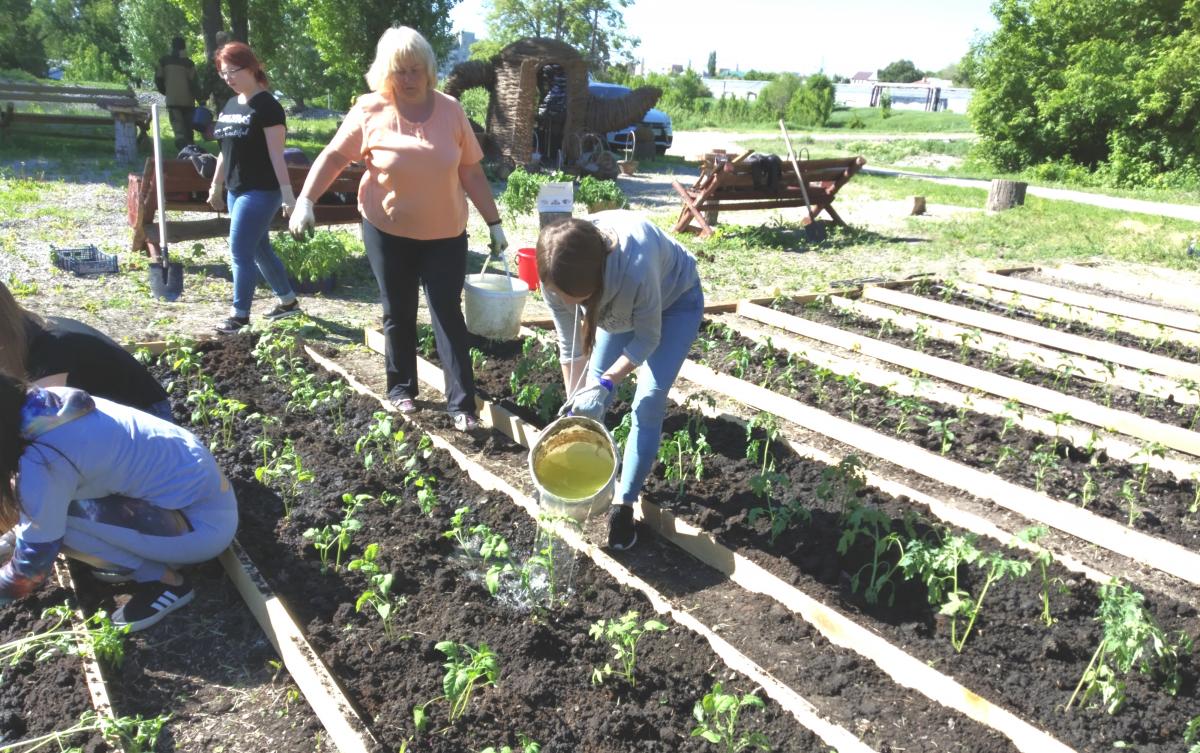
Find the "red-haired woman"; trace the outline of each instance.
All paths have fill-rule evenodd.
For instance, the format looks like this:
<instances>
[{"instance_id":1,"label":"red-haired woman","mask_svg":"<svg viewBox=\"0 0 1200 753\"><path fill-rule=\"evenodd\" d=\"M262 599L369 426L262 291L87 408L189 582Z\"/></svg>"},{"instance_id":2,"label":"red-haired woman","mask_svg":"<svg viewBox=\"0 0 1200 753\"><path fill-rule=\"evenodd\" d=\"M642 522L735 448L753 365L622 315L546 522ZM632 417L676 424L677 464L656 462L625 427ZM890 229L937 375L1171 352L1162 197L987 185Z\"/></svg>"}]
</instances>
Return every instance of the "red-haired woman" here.
<instances>
[{"instance_id":1,"label":"red-haired woman","mask_svg":"<svg viewBox=\"0 0 1200 753\"><path fill-rule=\"evenodd\" d=\"M268 79L252 49L239 41L220 47L215 56L216 70L237 96L228 100L215 125L214 136L220 143L221 149L208 199L213 208L223 212L228 207L231 221L230 238L234 292L230 316L215 328L222 334L232 334L248 326L254 290L260 273L278 298L278 305L264 315L269 319L278 319L300 313L298 302L282 262L271 246L269 235L271 221L282 205L285 217L290 214L296 203L283 154L286 131L285 111L268 90Z\"/></svg>"}]
</instances>

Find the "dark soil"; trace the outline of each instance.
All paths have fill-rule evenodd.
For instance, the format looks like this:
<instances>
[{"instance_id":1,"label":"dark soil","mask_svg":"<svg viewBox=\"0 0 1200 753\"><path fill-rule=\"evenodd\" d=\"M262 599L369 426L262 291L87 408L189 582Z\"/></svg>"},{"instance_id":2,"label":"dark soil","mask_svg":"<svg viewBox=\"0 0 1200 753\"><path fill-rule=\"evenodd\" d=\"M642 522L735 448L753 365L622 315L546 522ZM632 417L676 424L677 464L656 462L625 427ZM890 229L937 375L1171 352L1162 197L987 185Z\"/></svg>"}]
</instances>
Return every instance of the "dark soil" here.
<instances>
[{"instance_id":1,"label":"dark soil","mask_svg":"<svg viewBox=\"0 0 1200 753\"><path fill-rule=\"evenodd\" d=\"M1028 361L1017 361L970 349L963 351L959 344L930 338L918 343L909 331L883 326L879 321L819 303L803 304L790 299L773 301L772 307L785 313L843 329L927 354L1050 389L1119 410L1126 411L1169 424L1192 429L1200 412L1200 405L1180 404L1169 398L1165 400L1132 390L1064 374L1036 366Z\"/></svg>"},{"instance_id":2,"label":"dark soil","mask_svg":"<svg viewBox=\"0 0 1200 753\"><path fill-rule=\"evenodd\" d=\"M0 668L0 747L16 742L67 729L78 723L81 715L94 709L84 677L81 657L53 654L40 662L31 653L15 664ZM45 608L74 602L72 594L63 588L47 586L27 597L0 609L0 643L47 631L57 622L57 618L42 618ZM78 746L88 753L100 753L111 749L98 733L73 736L64 741L67 745Z\"/></svg>"},{"instance_id":3,"label":"dark soil","mask_svg":"<svg viewBox=\"0 0 1200 753\"><path fill-rule=\"evenodd\" d=\"M1081 750L1108 750L1116 740L1134 744L1140 750L1164 752L1180 748L1183 726L1200 711L1195 695L1196 667L1191 657L1186 658L1185 685L1191 689L1170 698L1145 675L1129 676L1130 699L1120 713L1112 717L1097 708L1061 713L1102 634L1095 618L1098 596L1095 584L1054 565L1047 575L1067 585L1068 593L1052 595L1053 626L1041 623L1041 577L1037 569L1024 579L993 584L976 627L962 654L955 653L949 642L948 623L928 603L922 586L895 577L895 605L887 605L888 590L878 604L867 603L861 588L855 593L850 580L871 559L869 540L861 536L845 555L836 550L843 533L842 500L830 499L818 490L829 466L798 457L777 443L772 455L777 471L786 475L785 498L797 500L811 518L800 518L772 543L766 516L751 522L751 511L764 505L752 491L752 479L761 469L746 458L746 430L727 421L704 419L673 408L663 429L667 436L700 419L713 452L705 457L702 478L688 477L682 497L659 463L646 487L646 497L718 537L723 543L830 605L850 613L909 652ZM868 489L857 500L886 513L891 531L903 531L906 517L919 533L931 528L912 516L921 512L911 502ZM1149 606L1162 627L1195 635L1199 624L1194 607L1162 598ZM501 355L498 348L488 351L488 368L476 379L507 395L505 376L518 366ZM971 451L961 453L966 461L998 443L998 425L989 425L990 437L983 430L955 441ZM845 398L829 384L819 404L811 390L791 395L836 411ZM735 338L704 353L710 364L725 362L731 349L752 343ZM856 405L860 421L873 426L881 420L861 397ZM762 381L762 359L772 355L758 351L745 378ZM562 377L550 369L527 376L528 384L550 383ZM1046 438L1017 437L1010 428L1005 441L1029 449ZM767 608L768 619L747 633L771 635L770 622L780 610ZM605 419L612 429L628 406L618 401ZM977 592L979 571L972 569L963 573L967 591ZM936 452L940 445L914 431L912 438ZM1063 461L1081 451L1063 448ZM670 593L685 590L685 586L661 586ZM975 751L989 745L979 737ZM894 411L883 422L894 426ZM777 363L786 363L786 356L777 354ZM796 377L802 385L808 370ZM955 413L944 407L943 417Z\"/></svg>"},{"instance_id":4,"label":"dark soil","mask_svg":"<svg viewBox=\"0 0 1200 753\"><path fill-rule=\"evenodd\" d=\"M1111 331L1072 321L1056 319L1024 308L1014 307L964 294L937 283L912 285L908 292L928 298L1008 317L1012 319L1049 327L1056 330L1146 351L1191 363L1200 363L1200 349L1170 340L1156 341L1146 340L1121 331Z\"/></svg>"},{"instance_id":5,"label":"dark soil","mask_svg":"<svg viewBox=\"0 0 1200 753\"><path fill-rule=\"evenodd\" d=\"M849 379L840 379L785 351L766 348L718 323L704 328L691 356L715 369L729 373L852 421L905 438L931 451L1057 498L1082 504L1086 487L1088 511L1128 524L1130 501L1124 490L1133 495L1136 514L1133 527L1188 547L1200 547L1200 521L1188 509L1196 500L1196 484L1155 469L1108 458L1105 453L1074 446L1070 442L1033 432L991 415L957 409L944 404L899 400L884 389ZM937 422L943 422L954 438L944 450ZM1142 492L1143 469L1146 486Z\"/></svg>"},{"instance_id":6,"label":"dark soil","mask_svg":"<svg viewBox=\"0 0 1200 753\"><path fill-rule=\"evenodd\" d=\"M279 437L290 436L305 465L317 473L285 519L280 495L253 479L259 459L249 444L258 430L243 429L235 447L217 452L237 490L243 515L239 537L367 719L383 750L396 750L412 737L421 751L461 751L516 743L520 732L543 744L543 751L702 751L708 746L692 736L692 705L719 680L741 693L754 688L728 672L697 637L675 626L667 634L649 634L638 644L637 685L632 688L614 679L597 688L590 683L591 669L611 660L611 647L587 637L591 623L636 609L647 620L652 611L642 595L620 588L588 562L559 561L559 573L572 572L569 600L552 608L529 609L492 599L481 582L481 564L464 557L453 541L443 536L455 507L471 506L471 524L482 522L505 536L518 556L532 551L536 527L507 498L482 491L442 452L418 452L419 433L407 437L414 470L431 480L439 503L428 518L417 509L414 485L403 483L409 467L391 468L379 463L366 472L353 446L371 423L378 404L355 396L346 407L341 435L332 416L286 411L287 387L275 378L264 384L250 354L251 337L237 337L206 347L204 366L222 394L246 402L248 411L280 417ZM380 543L379 564L395 577L393 593L407 597L394 620L396 636L386 636L378 620L355 610L355 602L368 583L362 572L322 572L317 554L302 532L340 520L345 493L372 495L356 517L364 524L345 559L359 556L368 542ZM477 690L465 715L450 726L445 702L429 704L430 729L447 731L419 735L413 725L413 707L440 696L444 656L433 648L441 639L493 647L502 669L498 687ZM816 739L770 702L765 712L748 712L744 723L761 731L781 750L815 750ZM387 490L401 498L389 507L377 501Z\"/></svg>"}]
</instances>

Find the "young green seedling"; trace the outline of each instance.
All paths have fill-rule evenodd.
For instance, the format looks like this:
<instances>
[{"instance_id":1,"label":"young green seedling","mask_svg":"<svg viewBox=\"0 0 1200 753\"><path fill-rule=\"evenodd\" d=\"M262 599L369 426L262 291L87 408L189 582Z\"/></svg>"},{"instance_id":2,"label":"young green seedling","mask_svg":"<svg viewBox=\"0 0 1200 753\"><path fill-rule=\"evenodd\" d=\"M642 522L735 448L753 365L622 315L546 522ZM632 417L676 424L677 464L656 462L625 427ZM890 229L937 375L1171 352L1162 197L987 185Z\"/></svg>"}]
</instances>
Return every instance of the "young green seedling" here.
<instances>
[{"instance_id":1,"label":"young green seedling","mask_svg":"<svg viewBox=\"0 0 1200 753\"><path fill-rule=\"evenodd\" d=\"M124 638L129 632L127 628L115 628L105 612L99 610L78 627L65 627L70 619L72 612L67 604L46 608L42 613L42 618L57 620L46 630L0 644L0 664L15 666L32 653L35 661L43 661L57 655L76 655L84 651L113 667L120 667L124 658Z\"/></svg>"},{"instance_id":2,"label":"young green seedling","mask_svg":"<svg viewBox=\"0 0 1200 753\"><path fill-rule=\"evenodd\" d=\"M938 420L930 420L927 424L933 436L939 439L940 443L940 455L946 455L952 446L956 436L952 430L953 425L960 423L958 418L946 418Z\"/></svg>"},{"instance_id":3,"label":"young green seedling","mask_svg":"<svg viewBox=\"0 0 1200 753\"><path fill-rule=\"evenodd\" d=\"M65 753L73 753L84 750L78 747L68 747L67 743L76 736L99 733L107 743L127 753L152 753L156 748L158 737L170 716L166 715L145 719L139 714L133 717L111 717L92 711L82 713L77 723L66 729L23 739L0 748L5 753L30 753L52 744Z\"/></svg>"},{"instance_id":4,"label":"young green seedling","mask_svg":"<svg viewBox=\"0 0 1200 753\"><path fill-rule=\"evenodd\" d=\"M1049 533L1049 529L1045 526L1039 525L1026 528L1016 534L1015 540L1026 542L1034 547L1033 562L1039 568L1041 579L1041 593L1042 609L1041 618L1045 625L1049 627L1057 620L1051 615L1050 592L1051 588L1056 582L1060 593L1066 592L1066 587L1062 580L1058 578L1051 579L1047 570L1054 560L1050 551L1038 543L1041 538Z\"/></svg>"},{"instance_id":5,"label":"young green seedling","mask_svg":"<svg viewBox=\"0 0 1200 753\"><path fill-rule=\"evenodd\" d=\"M872 541L872 559L852 574L850 581L852 592L858 592L865 571L867 576L864 597L869 604L876 604L885 587L891 589L888 601L889 606L894 605L895 589L892 579L899 569L898 564L887 559L887 553L895 548L897 563L904 553L903 542L898 532L892 531L892 518L879 509L861 504L855 500L851 502L844 521L842 534L837 545L838 553L845 556L861 534L867 537ZM906 517L905 524L910 538L914 536L911 519Z\"/></svg>"},{"instance_id":6,"label":"young green seedling","mask_svg":"<svg viewBox=\"0 0 1200 753\"><path fill-rule=\"evenodd\" d=\"M379 545L373 542L365 548L361 557L348 563L348 570L361 572L368 577L370 585L356 600L356 612L361 612L364 606L371 606L379 617L385 634L389 639L394 636L392 623L396 609L408 602L405 598L392 596L393 575L382 571L376 560L379 554Z\"/></svg>"},{"instance_id":7,"label":"young green seedling","mask_svg":"<svg viewBox=\"0 0 1200 753\"><path fill-rule=\"evenodd\" d=\"M424 732L428 722L426 708L435 701L445 700L450 706L448 720L452 724L466 712L472 694L476 687L495 686L499 678L500 668L497 656L483 642L476 648L464 643L460 644L452 641L439 641L434 647L448 658L443 667L447 670L443 680L443 694L414 708L414 725L418 732Z\"/></svg>"},{"instance_id":8,"label":"young green seedling","mask_svg":"<svg viewBox=\"0 0 1200 753\"><path fill-rule=\"evenodd\" d=\"M698 725L691 731L691 736L699 737L719 747L726 753L738 753L754 748L766 751L771 749L769 739L760 731L746 731L739 728L739 716L743 710L752 708L763 709L766 704L755 694L736 695L724 693L722 684L718 682L713 685L712 690L695 703L692 714Z\"/></svg>"},{"instance_id":9,"label":"young green seedling","mask_svg":"<svg viewBox=\"0 0 1200 753\"><path fill-rule=\"evenodd\" d=\"M594 668L591 676L593 684L602 684L608 677L616 675L624 679L632 687L636 686L635 670L637 655L637 644L646 632L664 632L668 627L662 622L651 619L638 624L638 611L630 611L617 620L600 620L590 626L589 635L593 640L609 642L614 652L614 658L620 664L616 668L607 663L601 668Z\"/></svg>"}]
</instances>

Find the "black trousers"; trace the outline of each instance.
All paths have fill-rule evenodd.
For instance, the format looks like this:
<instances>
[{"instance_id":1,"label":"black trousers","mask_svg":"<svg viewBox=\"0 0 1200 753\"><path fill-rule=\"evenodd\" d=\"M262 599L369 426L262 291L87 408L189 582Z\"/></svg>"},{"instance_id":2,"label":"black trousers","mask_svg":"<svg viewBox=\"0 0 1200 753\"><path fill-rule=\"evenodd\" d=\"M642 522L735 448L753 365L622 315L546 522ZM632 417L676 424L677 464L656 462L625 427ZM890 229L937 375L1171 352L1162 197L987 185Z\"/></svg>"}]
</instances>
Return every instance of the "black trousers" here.
<instances>
[{"instance_id":1,"label":"black trousers","mask_svg":"<svg viewBox=\"0 0 1200 753\"><path fill-rule=\"evenodd\" d=\"M419 240L390 235L363 221L363 237L366 254L379 287L383 313L383 328L388 396L417 398L419 390L417 371L417 328L418 286L423 287L435 335L437 352L443 368L448 411L452 414L463 413L475 414L475 388L469 349L469 338L462 312L461 301L466 268L467 236L465 232L456 237L431 240Z\"/></svg>"}]
</instances>

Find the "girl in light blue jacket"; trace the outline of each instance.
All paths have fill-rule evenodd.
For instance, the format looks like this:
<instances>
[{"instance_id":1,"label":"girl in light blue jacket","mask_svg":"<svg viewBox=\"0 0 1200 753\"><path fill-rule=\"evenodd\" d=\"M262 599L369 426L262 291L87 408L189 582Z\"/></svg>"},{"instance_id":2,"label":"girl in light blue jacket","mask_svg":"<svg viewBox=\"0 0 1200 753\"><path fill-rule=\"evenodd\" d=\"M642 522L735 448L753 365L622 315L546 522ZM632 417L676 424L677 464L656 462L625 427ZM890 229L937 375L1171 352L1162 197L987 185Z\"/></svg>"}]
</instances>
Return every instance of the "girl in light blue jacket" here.
<instances>
[{"instance_id":1,"label":"girl in light blue jacket","mask_svg":"<svg viewBox=\"0 0 1200 753\"><path fill-rule=\"evenodd\" d=\"M134 631L147 628L194 598L193 586L178 567L212 559L229 545L238 526L235 494L205 446L188 431L155 416L68 387L37 388L0 371L0 525L16 532L16 550L0 571L0 605L27 594L44 581L58 552L92 565L106 580L133 580L138 586L129 601L113 613L113 622Z\"/></svg>"}]
</instances>

